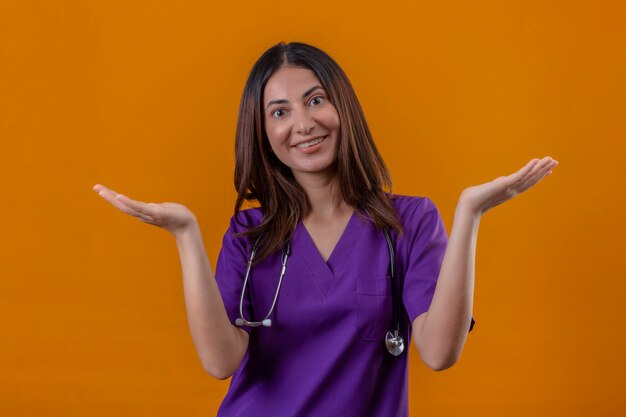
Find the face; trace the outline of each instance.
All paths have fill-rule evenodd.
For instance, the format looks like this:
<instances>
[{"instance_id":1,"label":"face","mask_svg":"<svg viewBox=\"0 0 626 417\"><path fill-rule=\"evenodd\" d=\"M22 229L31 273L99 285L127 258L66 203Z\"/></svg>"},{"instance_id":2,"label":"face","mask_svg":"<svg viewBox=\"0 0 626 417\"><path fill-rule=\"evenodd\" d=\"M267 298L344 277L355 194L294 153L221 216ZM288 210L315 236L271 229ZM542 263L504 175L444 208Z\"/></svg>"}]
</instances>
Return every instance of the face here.
<instances>
[{"instance_id":1,"label":"face","mask_svg":"<svg viewBox=\"0 0 626 417\"><path fill-rule=\"evenodd\" d=\"M333 175L336 163L340 121L336 109L329 100L327 93L313 71L305 68L296 68L283 66L272 75L265 86L263 107L266 132L271 147L277 158L291 169L296 179L301 178L306 175Z\"/></svg>"}]
</instances>

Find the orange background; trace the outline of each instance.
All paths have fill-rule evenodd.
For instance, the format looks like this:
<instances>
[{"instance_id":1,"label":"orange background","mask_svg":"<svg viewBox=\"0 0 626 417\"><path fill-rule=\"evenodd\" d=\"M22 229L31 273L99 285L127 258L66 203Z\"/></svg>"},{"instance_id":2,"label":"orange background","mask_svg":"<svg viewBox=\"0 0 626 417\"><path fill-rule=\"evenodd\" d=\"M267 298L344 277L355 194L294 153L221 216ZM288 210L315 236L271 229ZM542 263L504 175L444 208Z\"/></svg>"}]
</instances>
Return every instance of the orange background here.
<instances>
[{"instance_id":1,"label":"orange background","mask_svg":"<svg viewBox=\"0 0 626 417\"><path fill-rule=\"evenodd\" d=\"M463 188L513 173L534 157L550 156L561 162L551 177L483 216L478 238L474 311L477 323L456 366L440 373L429 370L411 347L410 398L411 416L624 416L625 334L624 280L626 92L626 7L624 1L395 2L364 7L362 2L243 2L65 1L3 1L0 6L0 184L2 191L0 222L0 414L13 416L214 415L230 381L216 381L203 371L187 327L178 254L171 234L117 211L91 189L97 182L144 202L180 201L196 213L213 267L234 205L233 170L234 134L239 100L248 71L263 51L281 40L308 42L325 50L340 63L353 83L379 147L391 171L396 193L429 196L438 206L450 233L456 201Z\"/></svg>"}]
</instances>

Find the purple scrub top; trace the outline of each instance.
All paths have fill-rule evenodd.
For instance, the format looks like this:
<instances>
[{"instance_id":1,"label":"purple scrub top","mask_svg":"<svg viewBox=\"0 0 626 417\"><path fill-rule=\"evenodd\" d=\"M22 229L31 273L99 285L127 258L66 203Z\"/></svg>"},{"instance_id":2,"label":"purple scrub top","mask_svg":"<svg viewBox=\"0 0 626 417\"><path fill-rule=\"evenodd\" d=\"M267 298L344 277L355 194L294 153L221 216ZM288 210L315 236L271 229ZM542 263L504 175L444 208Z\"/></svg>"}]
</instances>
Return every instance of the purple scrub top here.
<instances>
[{"instance_id":1,"label":"purple scrub top","mask_svg":"<svg viewBox=\"0 0 626 417\"><path fill-rule=\"evenodd\" d=\"M324 261L303 224L299 222L292 236L291 251L270 327L244 328L250 336L248 349L238 370L233 374L229 389L218 411L218 417L264 416L367 416L408 417L408 355L415 350L408 343L411 339L411 322L429 309L448 241L447 233L437 207L429 198L393 194L391 200L405 231L399 239L394 230L389 233L396 253L396 279L402 280L403 321L400 330L407 346L398 358L389 354L384 344L385 333L392 328L392 299L389 269L389 252L384 233L355 212L328 260ZM229 317L233 325L239 316L239 304L247 263L252 245L246 238L236 238L232 235L245 230L232 217L216 265L215 277ZM244 305L244 317L250 321L261 321L270 309L280 274L281 253L275 253L251 270ZM239 211L240 220L247 225L258 225L262 218L261 208Z\"/></svg>"}]
</instances>

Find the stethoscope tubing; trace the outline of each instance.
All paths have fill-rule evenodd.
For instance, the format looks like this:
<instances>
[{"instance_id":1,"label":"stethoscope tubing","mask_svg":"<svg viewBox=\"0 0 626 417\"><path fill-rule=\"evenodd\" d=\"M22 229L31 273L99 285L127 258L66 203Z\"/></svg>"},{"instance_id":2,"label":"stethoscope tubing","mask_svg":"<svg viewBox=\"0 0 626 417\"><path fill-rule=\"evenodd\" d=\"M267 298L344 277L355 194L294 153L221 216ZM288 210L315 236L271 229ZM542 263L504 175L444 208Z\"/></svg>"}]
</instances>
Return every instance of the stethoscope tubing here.
<instances>
[{"instance_id":1,"label":"stethoscope tubing","mask_svg":"<svg viewBox=\"0 0 626 417\"><path fill-rule=\"evenodd\" d=\"M280 289L282 285L283 278L286 271L286 266L287 260L291 252L291 242L288 242L283 252L281 260L281 270L278 284L276 289L271 307L265 318L261 322L255 321L248 321L243 314L243 302L253 260L256 253L256 248L261 236L259 236L256 241L251 252L250 258L248 262L242 291L239 304L240 310L240 318L236 319L236 324L239 326L245 325L251 327L258 327L262 325L267 327L271 327L271 315L275 307Z\"/></svg>"},{"instance_id":2,"label":"stethoscope tubing","mask_svg":"<svg viewBox=\"0 0 626 417\"><path fill-rule=\"evenodd\" d=\"M400 334L400 317L398 313L398 309L401 304L398 299L398 290L395 275L395 253L387 227L384 232L389 251L390 261L390 271L392 298L392 322L395 327L390 331L388 331L385 337L385 344L388 350L392 355L397 356L401 354L404 350L404 340ZM240 298L239 309L240 317L236 319L235 324L238 326L260 327L259 326L271 327L272 323L270 318L276 305L278 296L286 269L287 260L291 253L291 242L289 241L283 250L281 261L281 268L279 280L273 299L270 310L262 321L248 321L243 314L243 307L246 289L248 282L253 260L256 253L258 243L262 236L260 235L253 246L247 265L243 286Z\"/></svg>"}]
</instances>

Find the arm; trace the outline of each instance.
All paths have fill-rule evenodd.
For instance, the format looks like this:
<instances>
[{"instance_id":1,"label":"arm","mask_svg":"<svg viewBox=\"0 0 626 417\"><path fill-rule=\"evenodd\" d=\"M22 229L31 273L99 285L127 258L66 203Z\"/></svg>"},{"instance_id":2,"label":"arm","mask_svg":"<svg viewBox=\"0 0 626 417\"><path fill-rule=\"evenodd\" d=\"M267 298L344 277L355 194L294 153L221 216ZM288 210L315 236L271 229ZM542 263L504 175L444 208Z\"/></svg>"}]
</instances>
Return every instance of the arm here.
<instances>
[{"instance_id":1,"label":"arm","mask_svg":"<svg viewBox=\"0 0 626 417\"><path fill-rule=\"evenodd\" d=\"M434 370L443 370L449 368L458 360L465 344L470 323L473 299L475 254L477 237L480 218L489 210L507 201L532 187L550 173L559 162L549 157L545 157L540 160L535 158L513 174L499 177L487 183L467 188L462 193L456 208L453 226L438 278L437 284L429 310L415 319L413 323L416 345L425 363Z\"/></svg>"},{"instance_id":2,"label":"arm","mask_svg":"<svg viewBox=\"0 0 626 417\"><path fill-rule=\"evenodd\" d=\"M180 256L183 275L184 295L190 330L194 344L206 372L218 379L225 379L231 376L239 366L247 350L249 337L248 333L242 329L235 326L230 322L205 250L198 222L193 222L189 227L175 234L177 246Z\"/></svg>"},{"instance_id":3,"label":"arm","mask_svg":"<svg viewBox=\"0 0 626 417\"><path fill-rule=\"evenodd\" d=\"M191 333L195 346L205 370L217 379L226 379L238 368L247 350L249 336L246 331L231 324L218 287L203 245L200 229L195 216L190 210L181 204L169 202L157 204L138 201L116 192L100 184L96 184L93 188L99 195L121 211L137 218L146 223L163 228L175 236L181 260L183 275L184 294Z\"/></svg>"},{"instance_id":4,"label":"arm","mask_svg":"<svg viewBox=\"0 0 626 417\"><path fill-rule=\"evenodd\" d=\"M444 370L454 365L460 356L466 341L470 324L472 312L474 284L474 269L476 245L480 217L473 214L460 200L457 206L453 226L447 248L444 256L434 295L429 310L415 319L413 324L415 344L423 360L432 370Z\"/></svg>"}]
</instances>

